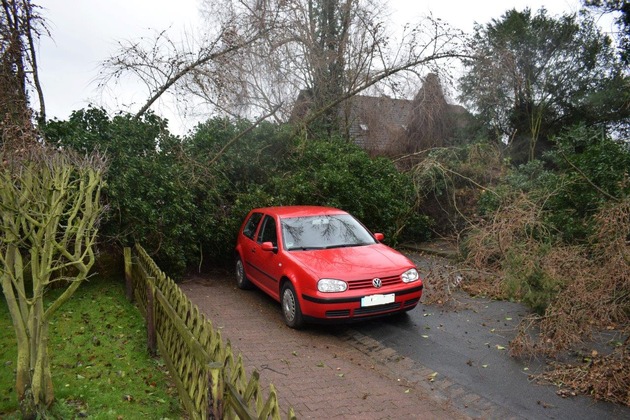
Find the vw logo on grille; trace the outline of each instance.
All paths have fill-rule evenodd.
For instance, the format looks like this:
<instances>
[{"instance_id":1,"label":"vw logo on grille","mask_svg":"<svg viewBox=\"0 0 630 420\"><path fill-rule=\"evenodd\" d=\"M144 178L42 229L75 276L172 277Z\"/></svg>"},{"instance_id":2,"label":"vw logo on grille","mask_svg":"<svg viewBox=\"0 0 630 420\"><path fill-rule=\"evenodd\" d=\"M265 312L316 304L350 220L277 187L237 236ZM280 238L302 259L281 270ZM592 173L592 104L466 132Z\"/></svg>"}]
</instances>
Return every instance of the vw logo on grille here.
<instances>
[{"instance_id":1,"label":"vw logo on grille","mask_svg":"<svg viewBox=\"0 0 630 420\"><path fill-rule=\"evenodd\" d=\"M372 281L373 286L376 288L380 288L382 285L382 280L379 278L374 278Z\"/></svg>"}]
</instances>

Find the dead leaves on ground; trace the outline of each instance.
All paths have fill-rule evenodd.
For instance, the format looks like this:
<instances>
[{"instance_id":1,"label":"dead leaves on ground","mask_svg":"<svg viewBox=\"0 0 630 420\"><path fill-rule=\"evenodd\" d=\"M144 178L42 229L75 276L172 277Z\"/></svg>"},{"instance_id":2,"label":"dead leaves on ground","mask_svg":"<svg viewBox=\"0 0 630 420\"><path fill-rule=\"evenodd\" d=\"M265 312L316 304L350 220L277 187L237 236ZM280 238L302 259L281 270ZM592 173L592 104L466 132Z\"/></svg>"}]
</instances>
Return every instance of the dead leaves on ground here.
<instances>
[{"instance_id":1,"label":"dead leaves on ground","mask_svg":"<svg viewBox=\"0 0 630 420\"><path fill-rule=\"evenodd\" d=\"M596 399L624 405L630 406L630 351L627 340L625 346L617 349L611 355L603 356L596 353L585 359L585 363L579 364L571 364L551 363L552 370L532 377L542 383L551 384L559 387L557 394L565 398L579 394L589 395Z\"/></svg>"}]
</instances>

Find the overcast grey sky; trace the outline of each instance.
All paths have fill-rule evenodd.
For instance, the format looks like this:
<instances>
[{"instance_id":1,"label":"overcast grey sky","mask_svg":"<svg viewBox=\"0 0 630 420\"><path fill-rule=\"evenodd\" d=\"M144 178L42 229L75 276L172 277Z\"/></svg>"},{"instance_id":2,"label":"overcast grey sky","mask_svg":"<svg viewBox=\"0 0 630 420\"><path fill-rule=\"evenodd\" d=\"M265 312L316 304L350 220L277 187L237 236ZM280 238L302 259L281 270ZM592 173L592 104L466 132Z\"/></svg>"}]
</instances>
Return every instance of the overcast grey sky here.
<instances>
[{"instance_id":1,"label":"overcast grey sky","mask_svg":"<svg viewBox=\"0 0 630 420\"><path fill-rule=\"evenodd\" d=\"M95 82L99 69L99 64L116 50L116 41L152 35L153 31L169 28L170 34L178 34L196 27L199 23L197 10L200 0L41 0L37 3L44 8L42 13L48 22L51 30L51 39L43 39L40 45L39 60L40 71L49 118L67 119L72 111L86 107L90 103L113 110L131 107L131 111L136 110L146 99L147 94L142 86L127 86L124 92L116 91L102 97L98 95ZM394 13L394 19L405 22L430 12L436 17L442 18L453 26L468 32L472 30L474 23L487 23L494 18L499 18L508 9L522 10L526 7L536 11L543 5L552 15L577 11L581 5L579 0L389 0L389 5ZM194 121L183 121L175 116L171 107L163 103L157 111L169 119L171 131L182 134L194 126Z\"/></svg>"}]
</instances>

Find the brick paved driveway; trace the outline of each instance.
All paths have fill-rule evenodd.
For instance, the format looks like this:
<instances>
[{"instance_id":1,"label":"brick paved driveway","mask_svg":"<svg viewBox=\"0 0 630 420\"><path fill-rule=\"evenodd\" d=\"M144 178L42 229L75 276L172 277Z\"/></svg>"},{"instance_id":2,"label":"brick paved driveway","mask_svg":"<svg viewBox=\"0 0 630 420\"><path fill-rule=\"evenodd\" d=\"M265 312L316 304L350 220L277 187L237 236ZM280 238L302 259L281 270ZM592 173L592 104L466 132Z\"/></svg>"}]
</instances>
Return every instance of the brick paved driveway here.
<instances>
[{"instance_id":1,"label":"brick paved driveway","mask_svg":"<svg viewBox=\"0 0 630 420\"><path fill-rule=\"evenodd\" d=\"M430 419L454 419L467 417L454 409L448 401L431 393L426 386L406 381L399 372L405 368L403 360L394 371L383 361L397 356L366 337L357 339L350 328L342 326L309 326L300 332L286 327L282 319L279 305L258 290L244 291L237 289L230 275L214 275L207 278L191 279L180 284L181 288L221 332L224 339L230 341L236 353L241 353L248 371L259 370L263 386L272 383L278 391L280 406L285 413L291 405L299 418L327 419L334 418L386 419L403 418ZM370 351L359 351L361 347Z\"/></svg>"}]
</instances>

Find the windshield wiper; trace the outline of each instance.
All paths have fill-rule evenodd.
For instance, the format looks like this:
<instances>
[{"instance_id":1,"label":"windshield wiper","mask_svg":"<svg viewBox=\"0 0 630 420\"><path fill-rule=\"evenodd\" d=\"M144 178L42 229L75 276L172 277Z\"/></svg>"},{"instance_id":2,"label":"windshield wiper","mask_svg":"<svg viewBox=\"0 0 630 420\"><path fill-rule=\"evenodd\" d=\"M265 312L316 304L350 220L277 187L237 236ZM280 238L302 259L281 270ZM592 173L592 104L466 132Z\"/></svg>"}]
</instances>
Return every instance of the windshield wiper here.
<instances>
[{"instance_id":1,"label":"windshield wiper","mask_svg":"<svg viewBox=\"0 0 630 420\"><path fill-rule=\"evenodd\" d=\"M373 244L365 242L361 242L359 243L343 244L331 245L324 248L325 249L340 248L351 247L355 247L371 245Z\"/></svg>"},{"instance_id":2,"label":"windshield wiper","mask_svg":"<svg viewBox=\"0 0 630 420\"><path fill-rule=\"evenodd\" d=\"M324 247L324 249L343 248L348 247L352 247L357 246L362 244L335 244L337 245L332 245Z\"/></svg>"},{"instance_id":3,"label":"windshield wiper","mask_svg":"<svg viewBox=\"0 0 630 420\"><path fill-rule=\"evenodd\" d=\"M303 251L312 250L320 250L325 248L323 247L312 247L300 246L296 246L294 247L288 248L288 251L299 250Z\"/></svg>"}]
</instances>

